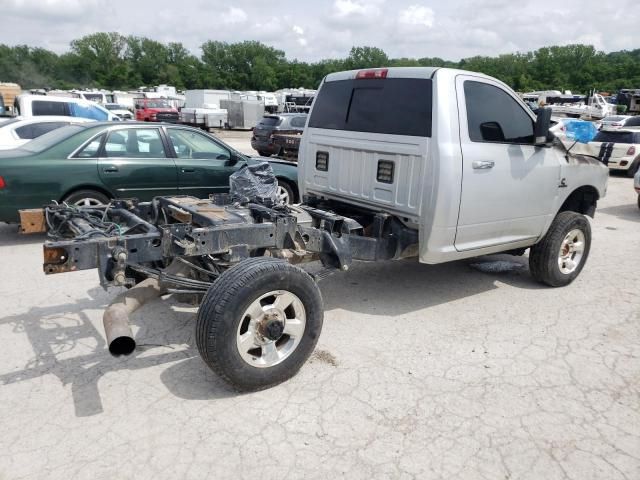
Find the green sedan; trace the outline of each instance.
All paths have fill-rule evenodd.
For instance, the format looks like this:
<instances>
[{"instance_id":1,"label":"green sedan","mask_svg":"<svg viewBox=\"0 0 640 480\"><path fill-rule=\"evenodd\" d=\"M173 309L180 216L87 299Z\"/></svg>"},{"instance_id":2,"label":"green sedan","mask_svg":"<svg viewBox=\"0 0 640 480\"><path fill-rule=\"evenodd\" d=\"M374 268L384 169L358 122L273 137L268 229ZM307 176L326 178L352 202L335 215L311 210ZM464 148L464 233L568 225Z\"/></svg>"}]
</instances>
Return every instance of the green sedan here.
<instances>
[{"instance_id":1,"label":"green sedan","mask_svg":"<svg viewBox=\"0 0 640 480\"><path fill-rule=\"evenodd\" d=\"M210 193L227 192L229 188L229 176L246 163L261 161L244 155L203 131L185 126L128 122L123 124L105 123L81 124L60 128L28 143L19 149L0 151L0 222L18 222L18 209L38 208L55 201L87 206L107 203L113 198L136 198L145 201L159 195L190 195L206 199ZM296 163L273 159L270 163L278 180L280 199L288 204L298 200Z\"/></svg>"}]
</instances>

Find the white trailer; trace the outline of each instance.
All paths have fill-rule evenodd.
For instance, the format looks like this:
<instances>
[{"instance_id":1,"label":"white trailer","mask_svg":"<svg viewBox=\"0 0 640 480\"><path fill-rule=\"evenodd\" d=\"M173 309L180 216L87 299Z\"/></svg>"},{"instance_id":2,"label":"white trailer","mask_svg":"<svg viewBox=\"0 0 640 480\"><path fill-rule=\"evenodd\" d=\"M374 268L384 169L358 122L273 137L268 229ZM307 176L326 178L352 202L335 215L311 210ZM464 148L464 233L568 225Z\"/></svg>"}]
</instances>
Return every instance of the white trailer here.
<instances>
[{"instance_id":1,"label":"white trailer","mask_svg":"<svg viewBox=\"0 0 640 480\"><path fill-rule=\"evenodd\" d=\"M220 108L220 100L227 100L231 98L231 92L227 90L187 90L185 93L185 108L202 108L205 104L219 108Z\"/></svg>"}]
</instances>

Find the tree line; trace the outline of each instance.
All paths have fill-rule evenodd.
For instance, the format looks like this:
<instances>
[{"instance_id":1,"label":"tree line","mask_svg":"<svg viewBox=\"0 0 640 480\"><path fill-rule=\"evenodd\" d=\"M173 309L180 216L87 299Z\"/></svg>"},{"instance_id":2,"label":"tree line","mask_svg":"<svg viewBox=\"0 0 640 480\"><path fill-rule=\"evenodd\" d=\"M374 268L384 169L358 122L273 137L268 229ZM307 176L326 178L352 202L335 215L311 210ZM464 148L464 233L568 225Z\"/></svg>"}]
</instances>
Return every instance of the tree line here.
<instances>
[{"instance_id":1,"label":"tree line","mask_svg":"<svg viewBox=\"0 0 640 480\"><path fill-rule=\"evenodd\" d=\"M621 88L640 88L640 49L607 53L596 50L593 46L577 44L573 45L544 47L532 52L505 54L493 57L477 56L455 62L437 58L390 58L382 49L375 47L353 47L345 59L329 59L311 63L287 59L284 52L257 41L230 43L210 40L202 44L200 57L193 55L183 44L176 42L166 44L144 37L126 36L113 32L99 32L72 41L68 52L60 54L38 47L0 45L0 81L19 83L24 88L101 88L125 90L161 84L173 85L180 89L195 89L274 90L291 87L317 88L323 76L335 71L382 66L446 66L484 73L500 79L518 91L557 89L586 93L592 89L614 92Z\"/></svg>"}]
</instances>

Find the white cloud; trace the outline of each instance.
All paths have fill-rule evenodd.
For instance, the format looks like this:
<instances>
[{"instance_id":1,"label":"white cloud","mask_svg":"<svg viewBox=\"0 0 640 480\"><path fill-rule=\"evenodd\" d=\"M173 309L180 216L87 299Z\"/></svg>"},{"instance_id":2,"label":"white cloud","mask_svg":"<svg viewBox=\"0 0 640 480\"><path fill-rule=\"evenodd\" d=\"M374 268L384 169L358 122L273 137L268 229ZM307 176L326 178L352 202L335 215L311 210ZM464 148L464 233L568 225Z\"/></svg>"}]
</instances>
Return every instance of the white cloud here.
<instances>
[{"instance_id":1,"label":"white cloud","mask_svg":"<svg viewBox=\"0 0 640 480\"><path fill-rule=\"evenodd\" d=\"M399 22L405 24L410 25L423 26L429 28L433 26L435 13L431 8L418 5L412 5L399 13Z\"/></svg>"},{"instance_id":2,"label":"white cloud","mask_svg":"<svg viewBox=\"0 0 640 480\"><path fill-rule=\"evenodd\" d=\"M597 0L565 0L560 6L556 0L448 0L328 0L302 3L298 0L274 0L270 2L256 2L252 0L181 0L179 4L172 0L2 0L2 43L38 46L61 52L68 50L70 41L93 32L116 31L124 35L145 36L163 42L181 42L195 54L200 55L200 47L207 39L231 42L257 40L284 51L288 57L308 61L346 56L352 46L373 46L381 48L391 57L438 57L455 60L476 55L495 55L516 51L529 51L545 46L581 42L590 43L605 51L640 48L640 31L636 27L637 19L627 13L636 9L637 0L619 0L612 2ZM151 15L157 21L139 21ZM598 12L583 15L579 12Z\"/></svg>"},{"instance_id":3,"label":"white cloud","mask_svg":"<svg viewBox=\"0 0 640 480\"><path fill-rule=\"evenodd\" d=\"M373 2L362 2L350 0L335 0L334 7L335 16L339 18L351 17L352 16L374 17L380 15L380 8Z\"/></svg>"},{"instance_id":4,"label":"white cloud","mask_svg":"<svg viewBox=\"0 0 640 480\"><path fill-rule=\"evenodd\" d=\"M226 14L222 15L222 20L229 23L234 24L242 23L246 21L248 17L247 13L243 9L234 7L230 7Z\"/></svg>"}]
</instances>

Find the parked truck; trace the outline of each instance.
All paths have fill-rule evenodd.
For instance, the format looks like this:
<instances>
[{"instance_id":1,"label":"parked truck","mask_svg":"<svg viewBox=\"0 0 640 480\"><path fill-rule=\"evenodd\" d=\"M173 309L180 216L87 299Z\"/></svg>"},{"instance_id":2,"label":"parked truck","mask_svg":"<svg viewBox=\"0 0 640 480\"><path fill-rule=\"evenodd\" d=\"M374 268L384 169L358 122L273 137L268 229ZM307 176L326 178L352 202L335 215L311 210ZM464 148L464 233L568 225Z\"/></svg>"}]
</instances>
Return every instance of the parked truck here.
<instances>
[{"instance_id":1,"label":"parked truck","mask_svg":"<svg viewBox=\"0 0 640 480\"><path fill-rule=\"evenodd\" d=\"M206 199L179 196L159 197L148 203L118 200L107 206L80 209L52 204L44 213L52 240L44 245L44 272L49 274L97 268L103 286L130 286L105 311L104 322L109 349L114 355L132 353L136 347L128 320L129 314L151 298L168 293L197 294L202 300L195 325L195 341L205 363L238 390L264 389L293 377L313 351L323 326L323 306L318 281L335 272L348 270L354 261L378 261L413 258L422 263L435 264L500 252L522 256L528 248L531 276L551 288L569 285L584 268L592 244L588 216L594 216L598 200L606 194L608 169L594 158L573 154L549 133L550 110L543 108L536 117L510 88L492 77L460 70L411 67L349 71L330 74L322 81L300 144L299 184L304 200L301 205L287 206L275 203L272 177L246 166L239 183L232 182L231 194L219 194ZM299 266L308 261L320 261L323 267L312 272Z\"/></svg>"},{"instance_id":2,"label":"parked truck","mask_svg":"<svg viewBox=\"0 0 640 480\"><path fill-rule=\"evenodd\" d=\"M134 98L135 119L139 121L154 122L164 122L177 123L179 119L179 114L178 110L170 105L166 100L158 98Z\"/></svg>"}]
</instances>

